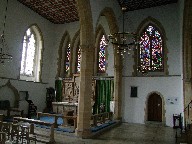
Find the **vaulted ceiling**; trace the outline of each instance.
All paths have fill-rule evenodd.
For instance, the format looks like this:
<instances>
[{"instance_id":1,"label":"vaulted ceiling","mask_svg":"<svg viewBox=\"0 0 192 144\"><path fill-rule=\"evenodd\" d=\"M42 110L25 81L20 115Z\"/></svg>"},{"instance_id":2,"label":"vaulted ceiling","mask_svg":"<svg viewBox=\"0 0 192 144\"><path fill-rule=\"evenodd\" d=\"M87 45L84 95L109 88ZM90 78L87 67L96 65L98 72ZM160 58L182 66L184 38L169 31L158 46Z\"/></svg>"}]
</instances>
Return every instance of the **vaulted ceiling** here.
<instances>
[{"instance_id":1,"label":"vaulted ceiling","mask_svg":"<svg viewBox=\"0 0 192 144\"><path fill-rule=\"evenodd\" d=\"M47 19L51 22L55 24L61 24L73 22L79 20L77 6L76 0L17 0L20 2L37 13L43 17ZM120 5L125 4L127 8L127 11L131 11L141 9L152 7L169 4L171 3L175 3L179 0L117 0Z\"/></svg>"}]
</instances>

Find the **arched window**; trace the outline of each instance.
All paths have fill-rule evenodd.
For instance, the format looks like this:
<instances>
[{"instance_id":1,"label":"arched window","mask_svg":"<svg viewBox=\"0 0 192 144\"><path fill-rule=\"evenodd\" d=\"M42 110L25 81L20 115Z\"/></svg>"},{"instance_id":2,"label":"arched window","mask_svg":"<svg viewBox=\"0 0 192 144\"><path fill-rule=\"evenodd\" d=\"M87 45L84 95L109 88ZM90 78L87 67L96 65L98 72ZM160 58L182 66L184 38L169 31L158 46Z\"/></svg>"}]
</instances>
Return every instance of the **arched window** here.
<instances>
[{"instance_id":1,"label":"arched window","mask_svg":"<svg viewBox=\"0 0 192 144\"><path fill-rule=\"evenodd\" d=\"M70 62L71 52L71 48L69 43L68 46L66 50L65 59L65 67L64 65L65 69L66 74L69 74L70 66Z\"/></svg>"},{"instance_id":2,"label":"arched window","mask_svg":"<svg viewBox=\"0 0 192 144\"><path fill-rule=\"evenodd\" d=\"M149 24L143 29L145 30L141 33L140 42L139 54L138 67L141 72L147 72L145 71L152 72L160 72L164 71L164 52L163 41L162 36L160 32L154 25L150 24Z\"/></svg>"},{"instance_id":3,"label":"arched window","mask_svg":"<svg viewBox=\"0 0 192 144\"><path fill-rule=\"evenodd\" d=\"M102 35L102 37L100 41L99 49L98 54L98 72L101 73L105 73L106 71L106 47L107 43L106 40L105 35Z\"/></svg>"},{"instance_id":4,"label":"arched window","mask_svg":"<svg viewBox=\"0 0 192 144\"><path fill-rule=\"evenodd\" d=\"M77 73L80 73L80 64L81 56L81 52L80 47L78 47L77 54L77 67L76 65L77 69Z\"/></svg>"},{"instance_id":5,"label":"arched window","mask_svg":"<svg viewBox=\"0 0 192 144\"><path fill-rule=\"evenodd\" d=\"M56 77L62 77L60 78L69 77L71 73L71 42L70 37L68 32L65 32L61 40L59 48L58 53L59 56L57 66L58 64L57 75Z\"/></svg>"},{"instance_id":6,"label":"arched window","mask_svg":"<svg viewBox=\"0 0 192 144\"><path fill-rule=\"evenodd\" d=\"M40 70L41 72L40 65L41 58L42 44L42 39L40 35L39 31L36 26L31 26L31 27L27 29L23 38L23 44L22 57L21 62L20 75L20 79L25 80L34 81L39 82L40 80Z\"/></svg>"}]
</instances>

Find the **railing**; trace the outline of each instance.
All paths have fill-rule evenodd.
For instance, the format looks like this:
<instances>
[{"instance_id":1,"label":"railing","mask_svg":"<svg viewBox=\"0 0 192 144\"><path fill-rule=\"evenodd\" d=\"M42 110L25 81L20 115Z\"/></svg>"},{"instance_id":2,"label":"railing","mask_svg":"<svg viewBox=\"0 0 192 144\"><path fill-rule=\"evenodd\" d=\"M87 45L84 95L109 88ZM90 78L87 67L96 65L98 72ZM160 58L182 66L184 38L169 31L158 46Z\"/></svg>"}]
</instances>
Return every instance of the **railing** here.
<instances>
[{"instance_id":1,"label":"railing","mask_svg":"<svg viewBox=\"0 0 192 144\"><path fill-rule=\"evenodd\" d=\"M177 143L177 139L182 136L182 133L185 132L185 133L190 129L192 122L192 99L186 107L185 106L183 113L184 111L184 122L183 124L183 119L181 115L182 114L177 115L173 115L173 120L174 126L172 127L176 129L175 139L176 137L176 141ZM180 135L179 137L177 130L179 129L181 130ZM184 124L184 128L183 130L183 126Z\"/></svg>"},{"instance_id":2,"label":"railing","mask_svg":"<svg viewBox=\"0 0 192 144\"><path fill-rule=\"evenodd\" d=\"M107 121L112 121L113 117L113 113L111 112L103 112L105 113L96 114L92 115L91 120L91 126L95 127L96 126L99 124L105 123Z\"/></svg>"},{"instance_id":3,"label":"railing","mask_svg":"<svg viewBox=\"0 0 192 144\"><path fill-rule=\"evenodd\" d=\"M184 113L185 117L184 120L185 128L185 132L188 128L189 130L192 123L192 99L191 101L187 106L186 108L185 106Z\"/></svg>"},{"instance_id":4,"label":"railing","mask_svg":"<svg viewBox=\"0 0 192 144\"><path fill-rule=\"evenodd\" d=\"M38 124L48 126L50 127L49 142L50 144L51 142L51 144L55 142L54 135L54 123L51 123L38 120L31 119L19 117L14 117L14 122L19 122L20 121L26 123L24 122L30 123L30 134L35 134L34 129L34 124ZM46 137L47 137L47 135L43 135Z\"/></svg>"},{"instance_id":5,"label":"railing","mask_svg":"<svg viewBox=\"0 0 192 144\"><path fill-rule=\"evenodd\" d=\"M179 136L178 135L178 129L180 132L180 136L182 134L183 128L183 120L181 119L183 119L181 115L181 112L178 116L178 114L173 114L173 128L176 129L175 138L176 138L176 142L177 144L177 140Z\"/></svg>"},{"instance_id":6,"label":"railing","mask_svg":"<svg viewBox=\"0 0 192 144\"><path fill-rule=\"evenodd\" d=\"M39 112L37 114L37 119L40 120L40 117L44 116L49 117L54 117L54 127L57 128L58 128L59 124L57 122L58 118L62 118L63 120L63 124L61 125L66 126L71 126L72 123L74 130L74 132L77 127L77 116L70 116L66 115L68 114L66 111L65 115L56 114L52 114Z\"/></svg>"}]
</instances>

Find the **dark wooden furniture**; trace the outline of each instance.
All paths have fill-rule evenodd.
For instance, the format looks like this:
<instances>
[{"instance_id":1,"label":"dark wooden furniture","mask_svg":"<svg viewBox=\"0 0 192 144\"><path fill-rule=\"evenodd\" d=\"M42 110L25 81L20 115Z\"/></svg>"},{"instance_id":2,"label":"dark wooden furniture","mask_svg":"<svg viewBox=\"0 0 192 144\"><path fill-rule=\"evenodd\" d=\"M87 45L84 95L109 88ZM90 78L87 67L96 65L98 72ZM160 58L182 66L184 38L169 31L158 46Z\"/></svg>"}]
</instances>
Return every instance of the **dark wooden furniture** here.
<instances>
[{"instance_id":1,"label":"dark wooden furniture","mask_svg":"<svg viewBox=\"0 0 192 144\"><path fill-rule=\"evenodd\" d=\"M14 117L14 121L20 122L19 121L30 123L30 134L35 134L34 131L34 124L44 125L45 126L49 126L50 128L50 133L49 137L50 135L49 143L55 143L54 136L54 123L51 123L38 120L31 119L19 117Z\"/></svg>"}]
</instances>

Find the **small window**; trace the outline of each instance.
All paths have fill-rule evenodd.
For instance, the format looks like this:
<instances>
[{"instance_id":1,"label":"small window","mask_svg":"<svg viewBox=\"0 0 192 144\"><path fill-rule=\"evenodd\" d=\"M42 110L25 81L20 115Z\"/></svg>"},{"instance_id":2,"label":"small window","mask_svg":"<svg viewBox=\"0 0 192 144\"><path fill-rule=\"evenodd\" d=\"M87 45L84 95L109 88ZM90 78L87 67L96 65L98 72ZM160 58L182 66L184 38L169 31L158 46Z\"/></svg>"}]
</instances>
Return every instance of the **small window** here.
<instances>
[{"instance_id":1,"label":"small window","mask_svg":"<svg viewBox=\"0 0 192 144\"><path fill-rule=\"evenodd\" d=\"M80 67L81 55L81 51L80 47L78 47L77 54L77 73L80 73Z\"/></svg>"},{"instance_id":2,"label":"small window","mask_svg":"<svg viewBox=\"0 0 192 144\"><path fill-rule=\"evenodd\" d=\"M105 35L103 35L100 41L100 45L98 55L98 73L105 73L106 71L106 47L107 43L106 40Z\"/></svg>"},{"instance_id":3,"label":"small window","mask_svg":"<svg viewBox=\"0 0 192 144\"><path fill-rule=\"evenodd\" d=\"M65 57L65 71L66 75L68 75L70 71L69 72L70 68L70 62L71 52L71 48L69 43L68 46L66 50Z\"/></svg>"},{"instance_id":4,"label":"small window","mask_svg":"<svg viewBox=\"0 0 192 144\"><path fill-rule=\"evenodd\" d=\"M60 47L58 51L59 58L58 59L58 63L57 76L61 78L68 77L70 76L71 72L71 50L70 37L68 32L65 32L62 38L60 43Z\"/></svg>"}]
</instances>

